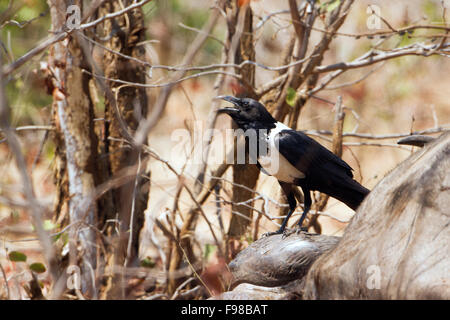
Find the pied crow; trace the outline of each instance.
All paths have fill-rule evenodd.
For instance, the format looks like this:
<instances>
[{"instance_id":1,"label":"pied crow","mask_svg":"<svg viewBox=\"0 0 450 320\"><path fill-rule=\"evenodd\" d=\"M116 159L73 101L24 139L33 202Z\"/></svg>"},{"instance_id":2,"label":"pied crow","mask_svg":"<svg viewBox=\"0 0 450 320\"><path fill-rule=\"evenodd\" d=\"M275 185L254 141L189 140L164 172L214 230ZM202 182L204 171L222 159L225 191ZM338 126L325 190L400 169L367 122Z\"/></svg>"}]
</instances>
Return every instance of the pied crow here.
<instances>
[{"instance_id":1,"label":"pied crow","mask_svg":"<svg viewBox=\"0 0 450 320\"><path fill-rule=\"evenodd\" d=\"M218 109L218 113L225 113L229 115L241 130L255 130L259 141L264 140L268 149L257 147L257 167L266 174L276 177L289 203L289 212L278 231L270 234L278 234L284 232L289 218L295 210L297 204L293 189L295 185L301 187L304 195L304 210L298 224L300 228L312 204L310 191L317 190L341 201L351 208L355 210L370 191L353 179L352 168L345 162L313 139L300 131L295 131L282 123L275 120L262 104L252 98L238 98L231 96L220 96L216 98L226 100L235 106Z\"/></svg>"}]
</instances>

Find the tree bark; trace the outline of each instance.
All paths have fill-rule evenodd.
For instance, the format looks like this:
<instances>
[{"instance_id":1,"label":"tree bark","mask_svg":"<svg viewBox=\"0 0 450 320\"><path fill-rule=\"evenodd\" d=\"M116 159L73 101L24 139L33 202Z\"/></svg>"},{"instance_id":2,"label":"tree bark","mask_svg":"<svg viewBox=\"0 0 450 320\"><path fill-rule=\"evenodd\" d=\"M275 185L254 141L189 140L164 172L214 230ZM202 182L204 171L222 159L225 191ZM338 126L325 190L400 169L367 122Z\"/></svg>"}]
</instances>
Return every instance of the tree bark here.
<instances>
[{"instance_id":1,"label":"tree bark","mask_svg":"<svg viewBox=\"0 0 450 320\"><path fill-rule=\"evenodd\" d=\"M145 188L145 181L138 175L135 180L128 182L112 191L112 199L105 199L105 211L102 216L102 224L108 219L119 219L120 223L118 239L114 237L114 243L110 249L114 251L113 256L108 257L109 265L138 265L139 234L144 222L144 213L147 203L148 192ZM104 45L113 51L137 58L145 61L145 47L140 44L145 38L144 17L141 7L117 18L105 21L103 25L103 36L109 39ZM132 149L123 139L120 122L113 109L114 107L109 99L105 99L105 105L104 138L100 146L108 160L106 164L106 179L116 175L124 168L138 164L142 155ZM116 102L120 115L128 126L128 130L132 135L137 130L140 121L147 115L147 95L145 89L109 82L108 85L115 96ZM113 52L105 50L100 53L101 65L106 78L117 79L138 83L145 83L145 66L134 61L124 58ZM99 10L101 16L121 9L131 4L133 0L119 1L113 0L105 3ZM109 286L114 289L107 294L111 298L124 297L123 284L124 279L119 276L115 276L108 281L121 285ZM111 226L106 233L110 235L114 234L114 228Z\"/></svg>"},{"instance_id":2,"label":"tree bark","mask_svg":"<svg viewBox=\"0 0 450 320\"><path fill-rule=\"evenodd\" d=\"M69 38L65 41L58 42L51 47L48 62L53 75L52 82L53 105L52 106L56 131L57 155L57 163L56 174L57 186L61 188L57 195L56 208L60 209L64 207L68 208L68 221L72 226L69 230L69 239L70 265L80 265L81 291L92 298L96 295L94 274L97 263L96 234L95 228L97 217L97 208L95 203L86 208L86 201L94 193L95 185L97 138L94 132L93 115L93 105L89 95L89 78L82 73L81 66L85 65L83 55L77 42L74 38ZM53 31L58 31L65 27L66 18L65 14L68 5L75 4L81 8L81 2L65 1L49 1Z\"/></svg>"},{"instance_id":3,"label":"tree bark","mask_svg":"<svg viewBox=\"0 0 450 320\"><path fill-rule=\"evenodd\" d=\"M253 201L246 206L235 204L246 201L253 197L254 193L235 184L233 187L232 202L232 212L239 212L242 216L233 213L228 232L228 236L232 238L238 239L247 232L247 228L251 223L252 209L248 207L253 205ZM245 14L242 34L239 43L235 58L235 63L238 64L246 60L254 61L255 57L252 28L253 14L250 5L246 5L240 8L236 5L234 9L237 13L232 15L238 20L239 14ZM243 185L251 189L255 188L259 175L259 170L255 164L240 164L235 162L233 169L233 182L237 184ZM255 72L255 66L248 64L239 71L245 82L254 86ZM238 96L249 97L250 93L244 90L238 94ZM246 163L248 163L248 153L246 150ZM236 129L236 125L233 122L233 128ZM235 146L239 145L236 140ZM246 12L239 12L244 9Z\"/></svg>"}]
</instances>

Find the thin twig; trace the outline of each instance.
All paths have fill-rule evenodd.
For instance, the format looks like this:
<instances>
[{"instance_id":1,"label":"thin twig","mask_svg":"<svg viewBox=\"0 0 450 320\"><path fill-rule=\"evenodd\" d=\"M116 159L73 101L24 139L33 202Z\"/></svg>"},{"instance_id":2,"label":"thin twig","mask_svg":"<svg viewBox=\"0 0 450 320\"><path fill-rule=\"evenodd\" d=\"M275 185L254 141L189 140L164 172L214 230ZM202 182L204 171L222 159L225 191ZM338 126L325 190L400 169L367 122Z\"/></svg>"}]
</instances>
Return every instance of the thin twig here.
<instances>
[{"instance_id":1,"label":"thin twig","mask_svg":"<svg viewBox=\"0 0 450 320\"><path fill-rule=\"evenodd\" d=\"M12 130L8 121L10 111L7 103L3 80L3 74L0 72L0 127L8 141L9 148L14 156L21 178L23 186L23 191L28 204L28 210L30 210L32 214L32 219L41 244L43 248L45 257L49 268L50 274L53 280L56 281L58 277L56 269L54 264L55 260L54 249L49 237L43 226L42 217L44 213L44 209L40 205L35 195L32 183L27 171L26 162L21 150L19 141L13 129ZM1 55L0 53L0 67L1 65Z\"/></svg>"},{"instance_id":2,"label":"thin twig","mask_svg":"<svg viewBox=\"0 0 450 320\"><path fill-rule=\"evenodd\" d=\"M335 113L333 129L332 150L331 150L337 157L342 157L343 145L343 126L345 117L345 113L343 111L342 101L342 97L338 95L337 100L335 107ZM330 196L326 194L322 193L318 203L316 203L316 211L322 211L326 206ZM308 227L313 227L317 233L321 233L321 227L317 220L319 215L313 215L310 220Z\"/></svg>"},{"instance_id":3,"label":"thin twig","mask_svg":"<svg viewBox=\"0 0 450 320\"><path fill-rule=\"evenodd\" d=\"M385 52L378 50L374 50L372 55L365 59L361 59L350 62L343 62L335 63L330 65L320 66L315 67L313 73L320 73L329 72L337 70L348 70L352 69L359 68L377 63L383 61L404 56L413 55L424 56L426 57L432 55L438 54L438 52L432 51L440 45L438 44L424 45L416 44L413 45L409 45L392 51ZM442 45L443 49L450 47L450 43L446 43Z\"/></svg>"},{"instance_id":4,"label":"thin twig","mask_svg":"<svg viewBox=\"0 0 450 320\"><path fill-rule=\"evenodd\" d=\"M173 295L171 296L170 300L175 300L179 295L181 290L188 284L197 278L191 277L189 278L181 284L178 287L175 291Z\"/></svg>"},{"instance_id":5,"label":"thin twig","mask_svg":"<svg viewBox=\"0 0 450 320\"><path fill-rule=\"evenodd\" d=\"M343 137L352 137L368 139L373 140L377 140L396 139L413 135L421 135L426 134L439 133L444 132L450 130L450 124L446 125L442 125L434 128L411 132L405 133L400 133L379 135L375 135L363 133L343 133ZM303 132L309 135L319 136L323 135L327 136L331 136L333 132L326 130L304 130Z\"/></svg>"},{"instance_id":6,"label":"thin twig","mask_svg":"<svg viewBox=\"0 0 450 320\"><path fill-rule=\"evenodd\" d=\"M145 142L149 133L158 122L170 96L175 84L179 82L178 80L184 77L187 71L178 71L171 79L171 84L167 86L159 93L158 98L154 105L150 114L145 120L141 122L134 137L137 147L140 148ZM203 29L206 34L198 34L189 48L183 60L182 65L189 65L193 60L207 39L209 35L217 23L220 16L220 12L214 9Z\"/></svg>"},{"instance_id":7,"label":"thin twig","mask_svg":"<svg viewBox=\"0 0 450 320\"><path fill-rule=\"evenodd\" d=\"M141 152L139 152L137 157L138 157L137 161L136 178L135 178L133 191L131 209L130 217L129 236L127 247L127 254L124 263L124 268L125 266L126 268L130 261L133 242L134 228L134 223L135 207L136 197L139 179L139 173L141 170Z\"/></svg>"},{"instance_id":8,"label":"thin twig","mask_svg":"<svg viewBox=\"0 0 450 320\"><path fill-rule=\"evenodd\" d=\"M8 281L6 275L5 271L1 263L0 264L0 270L1 270L5 285L5 286L7 293L7 300L11 299L10 298L10 290Z\"/></svg>"},{"instance_id":9,"label":"thin twig","mask_svg":"<svg viewBox=\"0 0 450 320\"><path fill-rule=\"evenodd\" d=\"M177 171L168 161L163 159L154 151L145 145L144 150L154 158L159 161L165 164L169 169L171 171L178 177L180 182L188 193L192 200L195 204L206 222L210 230L216 244L221 255L224 255L219 241L212 227L211 223L207 217L201 205L197 200L192 190L188 187L184 181L185 180L181 174L177 172Z\"/></svg>"},{"instance_id":10,"label":"thin twig","mask_svg":"<svg viewBox=\"0 0 450 320\"><path fill-rule=\"evenodd\" d=\"M178 25L183 28L192 31L194 31L198 33L204 33L206 32L202 30L197 28L188 26L180 22ZM226 45L223 41L211 34L207 34L208 37L218 42L223 46L227 46Z\"/></svg>"},{"instance_id":11,"label":"thin twig","mask_svg":"<svg viewBox=\"0 0 450 320\"><path fill-rule=\"evenodd\" d=\"M55 35L49 37L35 47L19 58L12 63L6 66L2 69L3 73L3 76L7 76L38 54L43 51L48 47L58 42L63 40L69 36L73 31L78 30L82 30L87 29L93 27L106 20L115 18L137 8L142 6L152 0L142 0L142 1L134 3L127 7L122 10L106 15L95 20L91 22L80 25L78 28L64 30L59 32ZM92 10L88 11L91 12Z\"/></svg>"}]
</instances>

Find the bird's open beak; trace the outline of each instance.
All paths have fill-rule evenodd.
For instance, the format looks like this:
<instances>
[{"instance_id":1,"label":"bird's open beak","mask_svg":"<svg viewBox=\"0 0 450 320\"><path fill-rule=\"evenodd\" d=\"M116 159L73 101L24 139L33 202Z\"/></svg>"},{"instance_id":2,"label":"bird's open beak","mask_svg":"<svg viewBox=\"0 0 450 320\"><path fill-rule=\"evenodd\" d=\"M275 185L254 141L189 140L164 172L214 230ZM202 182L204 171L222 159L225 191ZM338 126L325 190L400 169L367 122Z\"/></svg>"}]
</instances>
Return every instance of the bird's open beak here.
<instances>
[{"instance_id":1,"label":"bird's open beak","mask_svg":"<svg viewBox=\"0 0 450 320\"><path fill-rule=\"evenodd\" d=\"M214 98L217 99L221 99L227 101L236 105L238 104L240 100L238 98L231 96L220 95L222 96L218 96Z\"/></svg>"},{"instance_id":2,"label":"bird's open beak","mask_svg":"<svg viewBox=\"0 0 450 320\"><path fill-rule=\"evenodd\" d=\"M230 115L237 114L241 111L240 110L236 108L230 107L228 108L221 108L217 110L217 112L218 114L225 113Z\"/></svg>"},{"instance_id":3,"label":"bird's open beak","mask_svg":"<svg viewBox=\"0 0 450 320\"><path fill-rule=\"evenodd\" d=\"M228 107L226 108L221 108L216 111L220 114L221 113L225 113L230 115L239 113L241 111L237 108L232 107ZM221 99L229 102L235 105L238 105L239 101L239 99L232 96L218 96L214 98L217 99Z\"/></svg>"}]
</instances>

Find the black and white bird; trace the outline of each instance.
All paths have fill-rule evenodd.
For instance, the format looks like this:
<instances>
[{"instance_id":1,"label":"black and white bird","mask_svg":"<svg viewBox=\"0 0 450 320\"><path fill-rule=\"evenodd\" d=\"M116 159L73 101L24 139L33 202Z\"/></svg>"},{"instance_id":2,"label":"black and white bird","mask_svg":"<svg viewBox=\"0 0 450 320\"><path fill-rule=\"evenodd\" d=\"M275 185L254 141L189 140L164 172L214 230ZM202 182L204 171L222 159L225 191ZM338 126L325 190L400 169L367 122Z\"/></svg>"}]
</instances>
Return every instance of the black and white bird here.
<instances>
[{"instance_id":1,"label":"black and white bird","mask_svg":"<svg viewBox=\"0 0 450 320\"><path fill-rule=\"evenodd\" d=\"M218 99L226 100L235 106L219 109L217 113L226 113L232 118L239 128L245 131L254 129L259 140L264 140L267 146L268 151L260 147L257 152L257 165L261 171L276 178L287 198L289 205L289 211L280 228L275 234L284 232L288 221L297 206L293 186L301 186L304 196L304 210L298 224L300 229L312 203L310 191L317 190L341 201L351 208L355 210L370 191L353 179L352 169L348 164L317 142L302 132L293 130L282 123L275 120L262 104L252 98L238 98L230 96L219 96Z\"/></svg>"}]
</instances>

